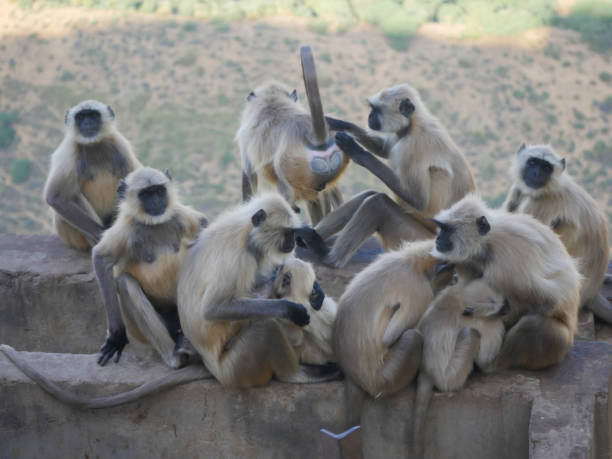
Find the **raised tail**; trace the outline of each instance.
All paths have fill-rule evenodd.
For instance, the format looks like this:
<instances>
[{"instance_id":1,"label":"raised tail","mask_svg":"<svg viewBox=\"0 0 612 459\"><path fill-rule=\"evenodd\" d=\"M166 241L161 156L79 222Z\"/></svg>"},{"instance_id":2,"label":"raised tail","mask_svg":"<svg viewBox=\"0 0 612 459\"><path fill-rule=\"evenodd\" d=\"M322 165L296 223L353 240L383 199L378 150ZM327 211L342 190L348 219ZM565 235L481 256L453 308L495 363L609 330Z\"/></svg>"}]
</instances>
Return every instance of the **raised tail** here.
<instances>
[{"instance_id":1,"label":"raised tail","mask_svg":"<svg viewBox=\"0 0 612 459\"><path fill-rule=\"evenodd\" d=\"M179 370L175 370L165 376L125 392L110 396L90 398L71 393L61 388L36 370L22 358L17 351L9 345L3 344L0 349L16 367L48 393L59 400L69 405L85 409L93 409L108 408L128 403L177 385L201 379L212 378L211 373L202 365L191 365Z\"/></svg>"},{"instance_id":2,"label":"raised tail","mask_svg":"<svg viewBox=\"0 0 612 459\"><path fill-rule=\"evenodd\" d=\"M417 387L414 404L413 429L414 458L421 459L424 457L425 441L425 422L427 410L433 393L433 383L425 373L421 372L419 374Z\"/></svg>"}]
</instances>

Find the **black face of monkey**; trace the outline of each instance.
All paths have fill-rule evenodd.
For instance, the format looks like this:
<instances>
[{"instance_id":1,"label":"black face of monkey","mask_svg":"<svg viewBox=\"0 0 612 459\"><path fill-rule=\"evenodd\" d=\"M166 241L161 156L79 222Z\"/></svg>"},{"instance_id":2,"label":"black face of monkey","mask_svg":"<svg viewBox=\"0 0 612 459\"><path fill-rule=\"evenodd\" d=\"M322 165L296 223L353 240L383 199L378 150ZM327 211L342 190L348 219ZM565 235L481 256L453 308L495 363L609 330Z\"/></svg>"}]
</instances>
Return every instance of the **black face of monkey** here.
<instances>
[{"instance_id":1,"label":"black face of monkey","mask_svg":"<svg viewBox=\"0 0 612 459\"><path fill-rule=\"evenodd\" d=\"M371 110L368 119L368 125L370 129L375 130L377 131L381 129L381 111L380 107L375 106L371 104Z\"/></svg>"},{"instance_id":2,"label":"black face of monkey","mask_svg":"<svg viewBox=\"0 0 612 459\"><path fill-rule=\"evenodd\" d=\"M544 187L548 182L555 168L547 161L539 158L531 157L526 162L522 171L522 178L525 184L531 188L536 189Z\"/></svg>"},{"instance_id":3,"label":"black face of monkey","mask_svg":"<svg viewBox=\"0 0 612 459\"><path fill-rule=\"evenodd\" d=\"M75 123L79 131L83 137L95 137L99 132L102 122L101 113L97 110L89 109L85 109L78 112L75 116Z\"/></svg>"},{"instance_id":4,"label":"black face of monkey","mask_svg":"<svg viewBox=\"0 0 612 459\"><path fill-rule=\"evenodd\" d=\"M451 225L441 222L437 220L433 219L433 222L439 227L439 231L436 238L436 248L440 253L449 252L453 249L453 243L451 239L452 234L455 232L455 228Z\"/></svg>"},{"instance_id":5,"label":"black face of monkey","mask_svg":"<svg viewBox=\"0 0 612 459\"><path fill-rule=\"evenodd\" d=\"M283 235L283 239L280 246L280 251L284 253L290 253L294 249L295 245L295 229L286 229Z\"/></svg>"},{"instance_id":6,"label":"black face of monkey","mask_svg":"<svg viewBox=\"0 0 612 459\"><path fill-rule=\"evenodd\" d=\"M158 216L163 214L167 208L168 200L166 187L163 185L154 185L143 189L138 194L143 210L149 215L154 216Z\"/></svg>"},{"instance_id":7,"label":"black face of monkey","mask_svg":"<svg viewBox=\"0 0 612 459\"><path fill-rule=\"evenodd\" d=\"M321 307L325 298L325 295L323 291L317 281L315 281L309 299L311 305L314 310L320 310Z\"/></svg>"}]
</instances>

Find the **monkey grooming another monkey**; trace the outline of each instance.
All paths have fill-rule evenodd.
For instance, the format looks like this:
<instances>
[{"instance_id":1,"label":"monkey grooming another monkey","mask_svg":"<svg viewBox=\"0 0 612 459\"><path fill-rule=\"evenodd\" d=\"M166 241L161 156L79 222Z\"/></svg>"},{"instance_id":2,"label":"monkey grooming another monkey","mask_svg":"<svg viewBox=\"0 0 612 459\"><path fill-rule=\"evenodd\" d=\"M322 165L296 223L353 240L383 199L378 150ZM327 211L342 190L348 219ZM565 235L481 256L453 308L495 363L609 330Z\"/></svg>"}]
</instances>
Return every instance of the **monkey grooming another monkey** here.
<instances>
[{"instance_id":1,"label":"monkey grooming another monkey","mask_svg":"<svg viewBox=\"0 0 612 459\"><path fill-rule=\"evenodd\" d=\"M371 129L386 134L385 138L374 136L354 124L327 117L328 124L332 130L349 132L372 153L389 160L390 168L358 145L348 133L338 132L335 137L338 147L354 161L376 175L396 196L394 200L383 193L367 191L358 195L334 211L316 225L316 230L324 240L341 231L330 252L324 251L318 254L324 263L336 267L344 266L350 258L366 239L376 232L386 249L397 249L403 241L433 238L435 230L429 219L440 210L448 207L475 189L474 179L464 156L437 119L428 110L416 90L406 83L383 90L369 99L371 110L367 123Z\"/></svg>"},{"instance_id":2,"label":"monkey grooming another monkey","mask_svg":"<svg viewBox=\"0 0 612 459\"><path fill-rule=\"evenodd\" d=\"M502 210L491 210L476 196L467 196L449 209L441 211L435 219L439 229L432 255L437 258L455 264L460 279L480 277L509 301L510 309L504 321L508 331L499 355L490 368L522 367L533 370L555 365L562 360L572 345L576 328L580 297L581 277L577 269L575 260L571 258L560 239L550 228L526 214L512 214Z\"/></svg>"},{"instance_id":3,"label":"monkey grooming another monkey","mask_svg":"<svg viewBox=\"0 0 612 459\"><path fill-rule=\"evenodd\" d=\"M608 227L606 218L595 201L565 170L566 162L548 145L539 145L527 146L523 144L516 153L513 163L513 172L514 182L504 208L510 212L527 213L551 228L558 234L571 256L577 259L579 270L583 277L581 292L581 305L588 308L600 319L612 324L612 306L600 292L605 277L610 256L610 251Z\"/></svg>"},{"instance_id":4,"label":"monkey grooming another monkey","mask_svg":"<svg viewBox=\"0 0 612 459\"><path fill-rule=\"evenodd\" d=\"M298 101L296 90L291 91L281 83L270 82L259 87L249 94L247 103L242 114L241 123L236 135L241 154L243 173L243 199L247 201L258 188L259 179L276 184L279 192L294 208L296 201L307 201L311 218L316 222L325 214L342 203L341 193L334 185L348 165L348 160L335 145L332 138L319 148L313 123L320 121L325 126L322 113L311 116Z\"/></svg>"},{"instance_id":5,"label":"monkey grooming another monkey","mask_svg":"<svg viewBox=\"0 0 612 459\"><path fill-rule=\"evenodd\" d=\"M285 299L253 298L253 292L271 277L276 267L293 255L296 234L301 236L304 230L289 204L278 194L254 195L248 202L221 215L199 235L197 242L188 251L180 270L178 289L178 304L180 320L186 337L191 341L211 372L223 385L240 388L266 385L273 376L285 382L311 382L324 380L318 368L298 367L298 356L277 319L286 319L301 327L309 323L309 314L304 306Z\"/></svg>"},{"instance_id":6,"label":"monkey grooming another monkey","mask_svg":"<svg viewBox=\"0 0 612 459\"><path fill-rule=\"evenodd\" d=\"M359 424L363 391L374 397L393 394L407 386L414 378L420 366L423 339L421 333L415 329L422 315L438 291L452 281L453 272L452 265L441 264L429 254L433 247L433 240L407 243L399 250L383 254L353 278L339 301L334 331L335 350L338 363L346 378L349 415L348 420L349 426Z\"/></svg>"},{"instance_id":7,"label":"monkey grooming another monkey","mask_svg":"<svg viewBox=\"0 0 612 459\"><path fill-rule=\"evenodd\" d=\"M53 208L55 229L58 235L67 245L80 250L88 250L99 241L103 231L111 226L116 214L117 196L116 190L121 179L140 166L128 142L118 130L115 123L115 115L111 107L94 100L86 100L68 110L65 117L66 135L51 157L51 165L44 191L45 200Z\"/></svg>"},{"instance_id":8,"label":"monkey grooming another monkey","mask_svg":"<svg viewBox=\"0 0 612 459\"><path fill-rule=\"evenodd\" d=\"M104 365L116 354L115 363L119 360L124 347L127 343L126 328L131 337L151 345L169 367L176 368L183 366L196 357L195 352L182 334L177 311L177 282L178 271L188 246L195 240L202 226L206 226L207 222L203 215L190 207L180 204L169 174L147 167L142 167L128 175L118 188L121 200L117 219L111 228L105 231L100 242L92 250L92 260L107 314L108 330L106 339L100 350L99 364Z\"/></svg>"},{"instance_id":9,"label":"monkey grooming another monkey","mask_svg":"<svg viewBox=\"0 0 612 459\"><path fill-rule=\"evenodd\" d=\"M484 280L478 279L452 285L443 290L432 302L419 322L418 327L423 336L424 341L414 409L414 433L415 457L423 457L424 449L425 417L434 386L442 391L456 391L464 385L475 363L480 368L486 368L495 359L501 347L504 334L504 325L501 317L507 312L508 306L501 295L492 290Z\"/></svg>"},{"instance_id":10,"label":"monkey grooming another monkey","mask_svg":"<svg viewBox=\"0 0 612 459\"><path fill-rule=\"evenodd\" d=\"M296 258L290 258L284 262L274 283L273 292L275 297L289 300L301 304L306 305L310 316L310 322L302 328L287 320L283 320L284 330L295 349L301 363L321 365L336 361L332 346L332 333L337 310L337 305L335 301L324 293L316 280L315 272L311 264Z\"/></svg>"}]
</instances>

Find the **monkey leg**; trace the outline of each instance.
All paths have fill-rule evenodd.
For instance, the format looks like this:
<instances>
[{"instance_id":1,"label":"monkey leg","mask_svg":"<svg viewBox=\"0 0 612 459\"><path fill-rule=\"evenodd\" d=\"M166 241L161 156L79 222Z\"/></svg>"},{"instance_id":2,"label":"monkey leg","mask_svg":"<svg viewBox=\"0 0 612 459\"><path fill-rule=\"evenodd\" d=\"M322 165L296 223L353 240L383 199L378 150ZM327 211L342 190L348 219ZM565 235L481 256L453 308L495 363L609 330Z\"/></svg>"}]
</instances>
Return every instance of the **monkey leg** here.
<instances>
[{"instance_id":1,"label":"monkey leg","mask_svg":"<svg viewBox=\"0 0 612 459\"><path fill-rule=\"evenodd\" d=\"M166 326L167 329L171 337L175 343L174 354L185 361L185 364L194 362L199 360L199 355L189 340L183 333L181 327L177 309L172 309L166 312L158 312Z\"/></svg>"},{"instance_id":2,"label":"monkey leg","mask_svg":"<svg viewBox=\"0 0 612 459\"><path fill-rule=\"evenodd\" d=\"M439 388L446 391L451 391L456 390L463 386L472 370L474 362L478 354L480 347L480 333L473 328L465 327L460 332L458 336L453 354L444 372L444 387Z\"/></svg>"},{"instance_id":3,"label":"monkey leg","mask_svg":"<svg viewBox=\"0 0 612 459\"><path fill-rule=\"evenodd\" d=\"M220 382L227 386L238 388L247 388L267 384L274 374L278 379L287 378L298 369L298 358L293 348L276 320L268 319L254 320L248 327L243 328L237 336L228 344L229 348L220 355L220 363L219 374L215 375Z\"/></svg>"},{"instance_id":4,"label":"monkey leg","mask_svg":"<svg viewBox=\"0 0 612 459\"><path fill-rule=\"evenodd\" d=\"M248 201L251 197L257 190L257 173L250 173L246 171L242 171L242 192L243 202Z\"/></svg>"},{"instance_id":5,"label":"monkey leg","mask_svg":"<svg viewBox=\"0 0 612 459\"><path fill-rule=\"evenodd\" d=\"M345 203L338 207L332 212L327 215L316 225L315 229L323 239L327 239L344 228L351 218L362 204L364 200L377 193L373 190L369 190L360 193Z\"/></svg>"},{"instance_id":6,"label":"monkey leg","mask_svg":"<svg viewBox=\"0 0 612 459\"><path fill-rule=\"evenodd\" d=\"M54 226L59 237L69 246L75 249L85 251L89 250L92 246L84 235L56 214L54 217Z\"/></svg>"},{"instance_id":7,"label":"monkey leg","mask_svg":"<svg viewBox=\"0 0 612 459\"><path fill-rule=\"evenodd\" d=\"M175 343L170 334L166 325L142 290L139 284L133 277L128 274L124 273L117 280L118 288L121 301L122 312L126 314L126 324L135 324L138 330L154 348L158 353L166 364L172 368L179 368L187 363L182 355L178 355L174 352L175 348Z\"/></svg>"},{"instance_id":8,"label":"monkey leg","mask_svg":"<svg viewBox=\"0 0 612 459\"><path fill-rule=\"evenodd\" d=\"M533 314L529 314L522 317L507 333L499 354L492 366L493 369L519 366L531 370L542 369L556 364L562 360L572 344L573 338L567 326L556 319Z\"/></svg>"},{"instance_id":9,"label":"monkey leg","mask_svg":"<svg viewBox=\"0 0 612 459\"><path fill-rule=\"evenodd\" d=\"M394 201L383 193L376 193L365 199L343 229L330 252L323 262L336 267L344 266L365 240L373 234L377 233L382 237L384 248L391 249L398 248L402 241L410 241L431 238L435 235L406 212Z\"/></svg>"},{"instance_id":10,"label":"monkey leg","mask_svg":"<svg viewBox=\"0 0 612 459\"><path fill-rule=\"evenodd\" d=\"M604 297L602 293L599 293L597 297L588 305L588 309L590 309L597 318L606 322L612 325L612 306L608 300Z\"/></svg>"},{"instance_id":11,"label":"monkey leg","mask_svg":"<svg viewBox=\"0 0 612 459\"><path fill-rule=\"evenodd\" d=\"M396 343L391 346L386 356L381 373L383 382L380 388L380 394L372 394L377 397L380 395L387 395L395 393L401 390L410 384L416 375L421 363L421 359L423 343L423 337L419 330L415 329L409 329L402 333Z\"/></svg>"}]
</instances>

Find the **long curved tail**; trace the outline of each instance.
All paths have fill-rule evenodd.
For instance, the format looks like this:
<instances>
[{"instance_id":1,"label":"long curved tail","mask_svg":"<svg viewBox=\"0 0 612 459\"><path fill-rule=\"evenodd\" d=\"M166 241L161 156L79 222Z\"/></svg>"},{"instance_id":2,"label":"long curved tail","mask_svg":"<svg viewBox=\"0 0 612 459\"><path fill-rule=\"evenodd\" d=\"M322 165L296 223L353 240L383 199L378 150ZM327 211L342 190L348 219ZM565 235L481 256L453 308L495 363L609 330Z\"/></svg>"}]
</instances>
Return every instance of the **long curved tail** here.
<instances>
[{"instance_id":1,"label":"long curved tail","mask_svg":"<svg viewBox=\"0 0 612 459\"><path fill-rule=\"evenodd\" d=\"M424 457L425 437L425 420L427 411L433 392L433 384L427 375L420 371L419 375L414 405L414 414L413 418L414 424L413 431L414 437L414 457L420 459Z\"/></svg>"},{"instance_id":2,"label":"long curved tail","mask_svg":"<svg viewBox=\"0 0 612 459\"><path fill-rule=\"evenodd\" d=\"M211 373L202 365L193 365L174 371L163 377L146 383L129 391L110 396L90 398L71 393L61 388L36 370L22 358L16 350L9 345L3 344L0 349L11 361L19 369L48 393L59 400L69 405L85 409L95 409L108 408L131 402L177 385L201 379L212 378Z\"/></svg>"}]
</instances>

